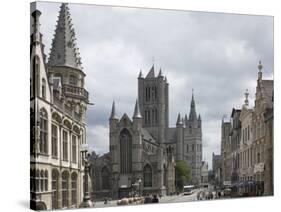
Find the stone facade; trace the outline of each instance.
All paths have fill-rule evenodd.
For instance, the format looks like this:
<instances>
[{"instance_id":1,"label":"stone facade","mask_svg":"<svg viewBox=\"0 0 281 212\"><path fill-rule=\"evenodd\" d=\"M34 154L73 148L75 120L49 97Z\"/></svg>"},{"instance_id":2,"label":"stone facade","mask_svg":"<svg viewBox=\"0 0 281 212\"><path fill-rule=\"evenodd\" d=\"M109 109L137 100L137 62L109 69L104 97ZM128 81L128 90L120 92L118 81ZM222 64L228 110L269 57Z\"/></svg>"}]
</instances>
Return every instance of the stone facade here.
<instances>
[{"instance_id":1,"label":"stone facade","mask_svg":"<svg viewBox=\"0 0 281 212\"><path fill-rule=\"evenodd\" d=\"M266 80L262 79L262 68L261 61L258 66L258 77L256 89L254 108L249 108L249 103L248 98L249 94L246 90L245 97L245 101L242 106L242 110L233 109L231 119L232 123L222 123L222 140L221 147L222 151L221 166L223 182L228 181L230 175L232 176L231 181L232 190L235 190L242 195L273 195L273 113L273 80ZM232 162L229 162L230 155L232 158Z\"/></svg>"},{"instance_id":2,"label":"stone facade","mask_svg":"<svg viewBox=\"0 0 281 212\"><path fill-rule=\"evenodd\" d=\"M30 96L31 128L30 160L31 208L36 210L47 209L73 208L78 207L82 200L83 186L83 166L80 151L80 145L86 143L86 135L85 118L88 101L88 93L84 88L84 79L85 75L81 68L76 47L74 33L70 19L69 10L67 4L62 4L60 9L58 22L52 46L51 55L47 64L42 41L42 35L39 30L39 19L41 12L37 10L32 12L32 26L30 60L31 91ZM68 42L68 47L64 48L57 45L64 45ZM35 4L30 8L36 8Z\"/></svg>"},{"instance_id":3,"label":"stone facade","mask_svg":"<svg viewBox=\"0 0 281 212\"><path fill-rule=\"evenodd\" d=\"M138 97L132 119L125 113L119 120L116 113L115 104L113 102L109 125L110 150L108 157L110 159L104 166L109 167L111 175L110 191L106 195L118 198L136 193L144 194L155 193L162 195L171 194L175 192L175 160L183 160L187 162L191 169L192 175L192 182L196 184L200 184L201 178L202 152L202 142L201 117L196 115L194 96L192 94L191 107L189 117L181 118L180 113L175 128L169 128L169 85L166 78L162 74L162 70L156 77L154 71L153 65L145 78L140 71L138 79ZM94 193L98 198L102 198L103 189L101 187L101 182L98 182L99 176L93 178L93 185L100 184L94 188ZM93 169L99 169L100 163L93 164ZM98 160L104 160L102 155Z\"/></svg>"}]
</instances>

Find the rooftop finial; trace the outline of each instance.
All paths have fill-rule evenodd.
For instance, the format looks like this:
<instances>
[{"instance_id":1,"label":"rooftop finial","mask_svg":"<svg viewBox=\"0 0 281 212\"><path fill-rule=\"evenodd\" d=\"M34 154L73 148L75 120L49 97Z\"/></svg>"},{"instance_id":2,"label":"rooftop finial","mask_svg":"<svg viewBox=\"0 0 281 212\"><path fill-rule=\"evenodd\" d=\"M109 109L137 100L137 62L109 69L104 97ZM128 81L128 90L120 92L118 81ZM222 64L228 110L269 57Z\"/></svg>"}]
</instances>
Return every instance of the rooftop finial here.
<instances>
[{"instance_id":1,"label":"rooftop finial","mask_svg":"<svg viewBox=\"0 0 281 212\"><path fill-rule=\"evenodd\" d=\"M33 41L36 42L40 42L40 25L39 18L41 14L42 13L38 10L36 10L32 13L33 19Z\"/></svg>"},{"instance_id":2,"label":"rooftop finial","mask_svg":"<svg viewBox=\"0 0 281 212\"><path fill-rule=\"evenodd\" d=\"M258 79L261 80L262 78L262 69L263 67L260 60L259 63L258 68L259 70L258 75Z\"/></svg>"},{"instance_id":3,"label":"rooftop finial","mask_svg":"<svg viewBox=\"0 0 281 212\"><path fill-rule=\"evenodd\" d=\"M133 118L142 118L139 107L138 100L136 99L135 107L134 112Z\"/></svg>"},{"instance_id":4,"label":"rooftop finial","mask_svg":"<svg viewBox=\"0 0 281 212\"><path fill-rule=\"evenodd\" d=\"M248 89L246 89L245 96L245 101L244 101L246 106L250 105L249 104L248 98L249 94Z\"/></svg>"}]
</instances>

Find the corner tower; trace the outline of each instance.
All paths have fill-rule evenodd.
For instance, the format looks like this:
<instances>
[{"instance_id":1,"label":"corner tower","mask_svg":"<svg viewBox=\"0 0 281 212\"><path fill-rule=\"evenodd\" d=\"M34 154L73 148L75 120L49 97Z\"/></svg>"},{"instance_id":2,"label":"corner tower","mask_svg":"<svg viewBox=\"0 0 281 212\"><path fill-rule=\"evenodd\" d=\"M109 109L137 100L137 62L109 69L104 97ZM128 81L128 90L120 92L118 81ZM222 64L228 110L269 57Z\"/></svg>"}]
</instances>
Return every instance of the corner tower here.
<instances>
[{"instance_id":1,"label":"corner tower","mask_svg":"<svg viewBox=\"0 0 281 212\"><path fill-rule=\"evenodd\" d=\"M81 60L76 43L76 39L74 30L71 21L69 9L67 3L62 3L60 9L54 37L52 43L51 50L48 63L48 71L51 77L60 82L62 87L62 91L63 97L66 102L66 106L65 111L69 111L73 110L81 117L80 121L85 122L85 114L87 106L89 100L88 93L84 87L85 86L84 79L86 75L83 71Z\"/></svg>"},{"instance_id":2,"label":"corner tower","mask_svg":"<svg viewBox=\"0 0 281 212\"><path fill-rule=\"evenodd\" d=\"M166 138L165 132L169 125L168 115L169 113L169 95L167 79L163 76L161 68L157 77L156 75L155 77L154 64L145 78L143 76L141 71L138 78L138 95L140 111L143 118L143 127L146 128L159 143L163 143Z\"/></svg>"}]
</instances>

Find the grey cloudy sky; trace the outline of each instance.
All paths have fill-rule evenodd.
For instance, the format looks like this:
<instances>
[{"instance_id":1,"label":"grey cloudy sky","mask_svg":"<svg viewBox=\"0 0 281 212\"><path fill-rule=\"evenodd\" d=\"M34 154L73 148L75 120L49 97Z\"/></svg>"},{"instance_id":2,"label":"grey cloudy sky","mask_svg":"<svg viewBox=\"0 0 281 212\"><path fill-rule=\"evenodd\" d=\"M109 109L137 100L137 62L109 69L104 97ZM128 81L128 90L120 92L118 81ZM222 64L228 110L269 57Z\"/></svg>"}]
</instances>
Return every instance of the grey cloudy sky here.
<instances>
[{"instance_id":1,"label":"grey cloudy sky","mask_svg":"<svg viewBox=\"0 0 281 212\"><path fill-rule=\"evenodd\" d=\"M221 118L225 113L229 117L233 107L240 108L244 100L244 92L247 87L250 92L250 105L253 105L257 75L257 63L261 59L264 67L264 78L273 78L273 17L182 11L128 8L75 4L70 4L69 6L79 48L86 77L86 87L90 94L90 100L96 105L88 107L87 116L87 140L90 146L97 152L101 154L109 151L108 119L111 109L112 101L115 100L117 112L120 118L125 111L131 117L137 95L137 79L140 68L145 76L152 65L152 60L154 56L157 75L160 66L170 85L170 127L175 126L177 114L189 113L192 87L194 89L197 113L201 114L203 129L203 158L211 164L212 152L220 153L220 136ZM43 35L43 41L46 46L45 51L48 55L53 36L60 4L39 2L38 9L42 12L41 19L41 31Z\"/></svg>"}]
</instances>

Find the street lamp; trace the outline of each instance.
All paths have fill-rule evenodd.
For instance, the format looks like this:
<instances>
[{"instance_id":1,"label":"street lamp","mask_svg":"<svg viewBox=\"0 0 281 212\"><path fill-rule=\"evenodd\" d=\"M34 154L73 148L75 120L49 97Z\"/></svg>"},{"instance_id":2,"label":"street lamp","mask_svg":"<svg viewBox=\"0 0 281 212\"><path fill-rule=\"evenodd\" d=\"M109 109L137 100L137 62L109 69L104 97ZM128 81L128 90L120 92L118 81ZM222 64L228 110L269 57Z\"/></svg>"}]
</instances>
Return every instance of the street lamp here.
<instances>
[{"instance_id":1,"label":"street lamp","mask_svg":"<svg viewBox=\"0 0 281 212\"><path fill-rule=\"evenodd\" d=\"M138 179L139 191L139 198L141 195L141 182L142 182L141 178Z\"/></svg>"},{"instance_id":2,"label":"street lamp","mask_svg":"<svg viewBox=\"0 0 281 212\"><path fill-rule=\"evenodd\" d=\"M86 144L82 144L80 147L81 154L82 158L82 160L84 163L84 194L82 203L80 204L80 208L84 208L93 207L94 205L90 198L89 191L88 178L90 166L90 153L88 153L88 145Z\"/></svg>"}]
</instances>

